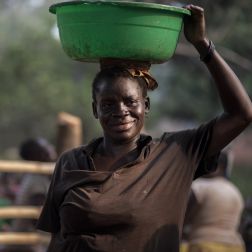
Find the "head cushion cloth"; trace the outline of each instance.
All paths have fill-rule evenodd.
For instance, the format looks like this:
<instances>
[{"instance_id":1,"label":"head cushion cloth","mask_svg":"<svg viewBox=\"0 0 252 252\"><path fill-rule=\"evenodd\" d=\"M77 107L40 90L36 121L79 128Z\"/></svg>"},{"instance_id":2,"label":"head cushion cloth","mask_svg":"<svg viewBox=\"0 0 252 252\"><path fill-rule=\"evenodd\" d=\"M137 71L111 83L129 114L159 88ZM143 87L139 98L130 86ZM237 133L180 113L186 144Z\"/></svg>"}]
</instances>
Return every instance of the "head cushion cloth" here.
<instances>
[{"instance_id":1,"label":"head cushion cloth","mask_svg":"<svg viewBox=\"0 0 252 252\"><path fill-rule=\"evenodd\" d=\"M135 77L141 77L145 80L147 87L147 89L152 90L154 90L158 85L157 81L152 77L149 71L151 64L148 62L136 61L130 60L110 59L102 59L101 58L100 63L101 70L109 68L117 67L121 67L128 71L130 75L134 78Z\"/></svg>"}]
</instances>

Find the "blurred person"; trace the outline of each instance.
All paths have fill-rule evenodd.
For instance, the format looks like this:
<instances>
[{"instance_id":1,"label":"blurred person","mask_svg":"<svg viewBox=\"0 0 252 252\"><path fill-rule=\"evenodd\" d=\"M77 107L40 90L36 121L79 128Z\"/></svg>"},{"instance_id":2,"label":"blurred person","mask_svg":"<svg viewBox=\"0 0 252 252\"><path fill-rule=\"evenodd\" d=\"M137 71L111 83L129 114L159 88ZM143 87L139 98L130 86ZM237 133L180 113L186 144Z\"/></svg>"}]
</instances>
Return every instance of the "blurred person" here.
<instances>
[{"instance_id":1,"label":"blurred person","mask_svg":"<svg viewBox=\"0 0 252 252\"><path fill-rule=\"evenodd\" d=\"M51 177L46 175L28 173L24 175L15 198L14 205L19 206L43 206L49 186ZM52 162L56 161L57 155L54 146L47 141L46 139L42 138L36 138L32 139L29 139L23 142L20 146L19 151L20 157L24 160L29 161L48 162ZM32 219L16 219L12 221L12 222L10 231L15 232L31 232L36 231L36 220ZM27 252L31 251L32 252L37 251L37 247L25 245L9 245L4 247L1 251L8 252Z\"/></svg>"},{"instance_id":2,"label":"blurred person","mask_svg":"<svg viewBox=\"0 0 252 252\"><path fill-rule=\"evenodd\" d=\"M99 251L108 252L178 252L181 232L190 187L194 176L200 176L211 171L212 163L219 151L223 148L248 126L252 120L252 105L250 100L237 77L217 52L207 37L205 27L204 10L200 7L192 5L185 7L191 11L191 16L185 19L184 32L187 39L198 51L213 77L221 98L224 110L222 115L194 129L165 133L157 139L141 134L144 124L145 115L150 111L150 101L146 91L157 87L157 82L151 77L146 68L141 69L137 66L124 61L112 66L111 62L102 62L101 70L96 76L93 82L93 115L98 119L103 131L103 136L92 141L86 146L82 146L65 152L59 159L56 165L46 201L38 222L38 228L53 235L47 252L95 252Z\"/></svg>"},{"instance_id":3,"label":"blurred person","mask_svg":"<svg viewBox=\"0 0 252 252\"><path fill-rule=\"evenodd\" d=\"M188 252L245 252L244 243L239 231L241 216L244 205L242 196L239 190L229 179L231 171L232 162L230 162L230 157L226 151L222 151L218 160L216 171L202 178L197 179L192 183L191 194L189 199L185 222L188 229Z\"/></svg>"},{"instance_id":4,"label":"blurred person","mask_svg":"<svg viewBox=\"0 0 252 252\"><path fill-rule=\"evenodd\" d=\"M9 206L13 203L12 200L13 196L10 192L8 181L9 180L8 177L9 174L5 173L0 173L0 207L4 207ZM10 227L11 220L7 219L0 219L0 231L8 231L8 230Z\"/></svg>"},{"instance_id":5,"label":"blurred person","mask_svg":"<svg viewBox=\"0 0 252 252\"><path fill-rule=\"evenodd\" d=\"M187 241L183 240L182 241L180 244L180 247L179 252L187 252L188 250L188 245Z\"/></svg>"},{"instance_id":6,"label":"blurred person","mask_svg":"<svg viewBox=\"0 0 252 252\"><path fill-rule=\"evenodd\" d=\"M15 202L15 198L20 186L21 177L19 174L15 174L5 172L0 174L0 207L5 207L13 205ZM9 231L11 227L12 220L10 219L0 219L0 230L3 231Z\"/></svg>"},{"instance_id":7,"label":"blurred person","mask_svg":"<svg viewBox=\"0 0 252 252\"><path fill-rule=\"evenodd\" d=\"M17 192L18 192L21 180L22 180L22 176L19 175L21 174L4 172L5 173L1 173L0 180L1 185L0 190L0 195L6 199L8 199L9 202L13 204L15 200Z\"/></svg>"},{"instance_id":8,"label":"blurred person","mask_svg":"<svg viewBox=\"0 0 252 252\"><path fill-rule=\"evenodd\" d=\"M42 206L46 197L47 192L49 187L51 176L45 175L28 173L24 175L18 192L15 201L15 205L23 205ZM56 151L53 145L49 143L46 139L42 138L36 138L34 139L29 139L25 141L21 144L19 153L21 158L27 161L50 162L56 161L57 156ZM35 226L31 221L21 220L16 220L13 226L14 230L18 230L29 231L34 230Z\"/></svg>"}]
</instances>

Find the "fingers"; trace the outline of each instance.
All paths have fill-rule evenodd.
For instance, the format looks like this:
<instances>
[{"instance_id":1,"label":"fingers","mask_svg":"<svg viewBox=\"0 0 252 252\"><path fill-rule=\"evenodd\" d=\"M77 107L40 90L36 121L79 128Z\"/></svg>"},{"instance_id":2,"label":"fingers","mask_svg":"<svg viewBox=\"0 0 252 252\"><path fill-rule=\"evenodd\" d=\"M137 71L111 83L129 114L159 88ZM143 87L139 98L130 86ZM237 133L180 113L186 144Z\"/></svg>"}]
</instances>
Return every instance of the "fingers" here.
<instances>
[{"instance_id":1,"label":"fingers","mask_svg":"<svg viewBox=\"0 0 252 252\"><path fill-rule=\"evenodd\" d=\"M193 12L204 12L204 9L202 7L191 4L185 6L183 7Z\"/></svg>"},{"instance_id":2,"label":"fingers","mask_svg":"<svg viewBox=\"0 0 252 252\"><path fill-rule=\"evenodd\" d=\"M190 15L184 17L184 33L188 41L195 45L199 43L199 41L201 41L205 40L206 34L205 27L205 23L204 10L202 7L191 4L184 6L184 8L190 11L192 15L188 16Z\"/></svg>"},{"instance_id":3,"label":"fingers","mask_svg":"<svg viewBox=\"0 0 252 252\"><path fill-rule=\"evenodd\" d=\"M197 16L203 16L204 14L204 9L202 7L190 4L183 7L186 8L184 9L190 10L192 15Z\"/></svg>"}]
</instances>

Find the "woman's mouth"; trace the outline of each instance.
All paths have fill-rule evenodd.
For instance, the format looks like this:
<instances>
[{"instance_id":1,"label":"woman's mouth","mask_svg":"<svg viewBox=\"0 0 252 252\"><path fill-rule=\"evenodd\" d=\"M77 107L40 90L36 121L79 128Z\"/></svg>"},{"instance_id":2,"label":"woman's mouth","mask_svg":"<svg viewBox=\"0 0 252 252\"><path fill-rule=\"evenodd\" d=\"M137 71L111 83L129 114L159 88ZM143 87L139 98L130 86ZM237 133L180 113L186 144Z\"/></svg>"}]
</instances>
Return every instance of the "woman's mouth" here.
<instances>
[{"instance_id":1,"label":"woman's mouth","mask_svg":"<svg viewBox=\"0 0 252 252\"><path fill-rule=\"evenodd\" d=\"M122 122L111 124L111 128L116 131L126 131L130 129L131 129L135 122L136 121L131 121L127 122Z\"/></svg>"}]
</instances>

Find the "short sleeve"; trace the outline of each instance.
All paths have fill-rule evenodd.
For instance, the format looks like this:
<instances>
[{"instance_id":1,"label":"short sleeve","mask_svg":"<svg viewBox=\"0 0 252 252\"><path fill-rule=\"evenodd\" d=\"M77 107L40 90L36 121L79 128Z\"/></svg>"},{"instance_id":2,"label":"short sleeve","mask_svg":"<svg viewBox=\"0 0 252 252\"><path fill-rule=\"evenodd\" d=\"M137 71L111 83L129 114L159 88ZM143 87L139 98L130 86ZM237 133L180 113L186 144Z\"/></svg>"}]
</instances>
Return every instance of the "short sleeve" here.
<instances>
[{"instance_id":1,"label":"short sleeve","mask_svg":"<svg viewBox=\"0 0 252 252\"><path fill-rule=\"evenodd\" d=\"M195 171L194 178L195 179L202 176L212 172L216 170L219 156L221 152L217 152L214 156L206 157L206 154L208 150L212 137L213 128L216 122L216 118L208 123L202 125L197 129L195 134L197 139L195 143L197 146L197 142L199 142L199 150L200 148L199 155L199 161L197 167ZM194 149L197 149L196 145L195 147L194 145Z\"/></svg>"},{"instance_id":2,"label":"short sleeve","mask_svg":"<svg viewBox=\"0 0 252 252\"><path fill-rule=\"evenodd\" d=\"M54 171L49 188L46 199L39 218L36 225L37 229L44 230L42 231L53 233L57 233L60 229L60 221L58 211L58 207L56 206L54 197L55 191L55 187L58 179L60 167L61 165L61 160L59 160L56 164Z\"/></svg>"},{"instance_id":3,"label":"short sleeve","mask_svg":"<svg viewBox=\"0 0 252 252\"><path fill-rule=\"evenodd\" d=\"M165 133L161 141L167 141L167 144L174 142L179 146L187 157L189 162L192 166L194 174L194 179L204 175L215 170L216 169L217 161L219 154L212 157L206 157L206 153L207 153L212 136L213 128L216 122L216 118L207 123L201 125L197 128L179 131L174 133Z\"/></svg>"}]
</instances>

